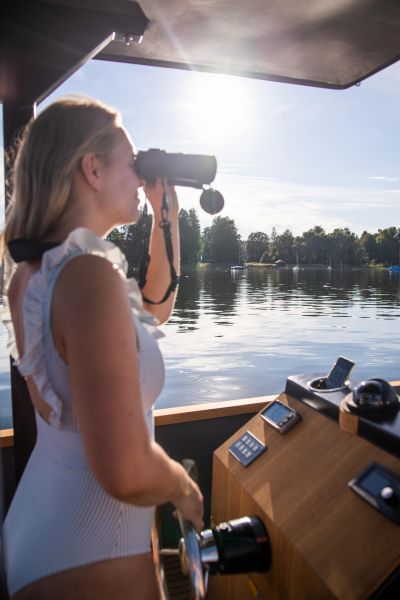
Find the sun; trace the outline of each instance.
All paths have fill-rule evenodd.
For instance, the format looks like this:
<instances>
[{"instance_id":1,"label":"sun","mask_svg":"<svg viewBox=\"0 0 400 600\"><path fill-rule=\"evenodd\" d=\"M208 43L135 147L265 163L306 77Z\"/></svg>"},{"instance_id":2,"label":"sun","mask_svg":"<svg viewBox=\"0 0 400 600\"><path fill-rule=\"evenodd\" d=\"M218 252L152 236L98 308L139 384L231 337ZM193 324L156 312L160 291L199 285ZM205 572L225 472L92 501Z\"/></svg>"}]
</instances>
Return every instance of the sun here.
<instances>
[{"instance_id":1,"label":"sun","mask_svg":"<svg viewBox=\"0 0 400 600\"><path fill-rule=\"evenodd\" d=\"M242 133L251 120L250 96L246 89L246 81L242 78L231 76L196 73L186 90L186 97L184 103L184 107L189 128L193 135L200 141L215 144L222 144L230 141Z\"/></svg>"}]
</instances>

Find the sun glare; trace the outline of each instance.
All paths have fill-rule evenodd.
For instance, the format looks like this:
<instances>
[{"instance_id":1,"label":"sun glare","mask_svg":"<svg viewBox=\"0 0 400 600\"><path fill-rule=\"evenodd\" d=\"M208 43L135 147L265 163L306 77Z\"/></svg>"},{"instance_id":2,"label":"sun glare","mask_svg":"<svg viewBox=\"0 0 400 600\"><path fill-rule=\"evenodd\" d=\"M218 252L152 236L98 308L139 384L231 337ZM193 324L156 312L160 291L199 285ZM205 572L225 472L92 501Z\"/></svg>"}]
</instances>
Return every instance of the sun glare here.
<instances>
[{"instance_id":1,"label":"sun glare","mask_svg":"<svg viewBox=\"0 0 400 600\"><path fill-rule=\"evenodd\" d=\"M245 79L231 76L196 74L195 82L188 85L185 101L185 108L190 129L196 138L204 142L216 144L226 143L242 133L251 120L251 111L249 94L246 92Z\"/></svg>"}]
</instances>

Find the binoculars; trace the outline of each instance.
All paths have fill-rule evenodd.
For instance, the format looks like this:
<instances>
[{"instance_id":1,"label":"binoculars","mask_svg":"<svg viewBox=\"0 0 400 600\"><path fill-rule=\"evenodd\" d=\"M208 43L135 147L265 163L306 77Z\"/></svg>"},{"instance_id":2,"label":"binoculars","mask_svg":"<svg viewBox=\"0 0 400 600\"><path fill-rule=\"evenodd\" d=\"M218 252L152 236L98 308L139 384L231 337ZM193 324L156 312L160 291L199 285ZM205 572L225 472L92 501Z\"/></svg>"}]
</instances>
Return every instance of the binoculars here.
<instances>
[{"instance_id":1,"label":"binoculars","mask_svg":"<svg viewBox=\"0 0 400 600\"><path fill-rule=\"evenodd\" d=\"M134 168L139 178L144 180L149 183L154 183L157 178L165 179L171 185L192 187L203 190L200 199L200 204L205 211L211 214L215 214L221 211L225 203L223 197L218 191L211 188L205 190L204 185L208 185L214 180L217 169L217 162L215 156L203 155L198 155L179 153L167 153L166 151L158 149L150 149L146 151L139 151L136 157Z\"/></svg>"}]
</instances>

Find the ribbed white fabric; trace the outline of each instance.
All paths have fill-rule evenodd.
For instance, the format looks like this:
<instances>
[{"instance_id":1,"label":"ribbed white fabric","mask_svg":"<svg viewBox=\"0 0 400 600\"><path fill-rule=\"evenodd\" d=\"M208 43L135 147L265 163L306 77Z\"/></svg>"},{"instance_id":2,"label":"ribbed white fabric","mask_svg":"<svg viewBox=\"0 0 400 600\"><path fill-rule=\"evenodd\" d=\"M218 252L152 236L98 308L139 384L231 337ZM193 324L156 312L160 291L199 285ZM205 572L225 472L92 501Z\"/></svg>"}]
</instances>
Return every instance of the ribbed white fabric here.
<instances>
[{"instance_id":1,"label":"ribbed white fabric","mask_svg":"<svg viewBox=\"0 0 400 600\"><path fill-rule=\"evenodd\" d=\"M24 355L18 358L11 322L3 311L3 322L7 320L10 337L9 347L22 374L32 376L45 401L52 407L51 423L47 424L40 416L36 415L38 430L37 442L20 482L3 526L2 539L8 586L10 595L37 579L71 568L107 559L144 553L150 550L151 529L154 511L152 507L137 507L120 502L108 495L94 477L88 466L76 420L67 367L57 352L51 335L50 318L51 299L56 280L63 267L75 256L88 253L99 255L112 262L126 282L136 328L139 357L141 397L150 436L154 437L153 428L152 405L160 392L164 381L164 366L156 339L161 335L152 316L143 309L140 292L135 281L126 279L126 261L119 249L83 228L73 231L64 243L43 255L41 269L33 275L27 286L24 302Z\"/></svg>"}]
</instances>

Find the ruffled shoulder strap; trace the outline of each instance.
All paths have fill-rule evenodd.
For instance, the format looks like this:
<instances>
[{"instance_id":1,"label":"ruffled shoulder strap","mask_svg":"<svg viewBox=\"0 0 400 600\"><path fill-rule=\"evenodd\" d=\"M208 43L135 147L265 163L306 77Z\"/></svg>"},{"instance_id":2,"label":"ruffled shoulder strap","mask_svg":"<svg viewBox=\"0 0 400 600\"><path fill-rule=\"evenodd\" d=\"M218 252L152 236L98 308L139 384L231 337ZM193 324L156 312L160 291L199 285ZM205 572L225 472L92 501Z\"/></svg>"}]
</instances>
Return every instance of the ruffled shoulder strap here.
<instances>
[{"instance_id":1,"label":"ruffled shoulder strap","mask_svg":"<svg viewBox=\"0 0 400 600\"><path fill-rule=\"evenodd\" d=\"M126 282L129 298L134 317L140 321L148 332L156 338L163 336L157 329L158 321L143 308L142 296L136 281L126 277L127 269L127 262L122 252L112 243L101 239L88 229L78 228L73 231L62 244L44 253L42 259L41 267L30 279L26 289L23 308L24 322L24 354L19 357L15 341L15 337L7 302L5 302L1 317L9 333L9 339L8 348L13 357L20 372L24 377L31 376L34 380L39 392L45 401L51 406L52 412L50 419L51 423L57 426L61 425L62 402L52 387L46 368L46 337L50 330L50 314L52 293L58 276L66 264L77 255L88 254L100 256L112 263L121 276Z\"/></svg>"}]
</instances>

